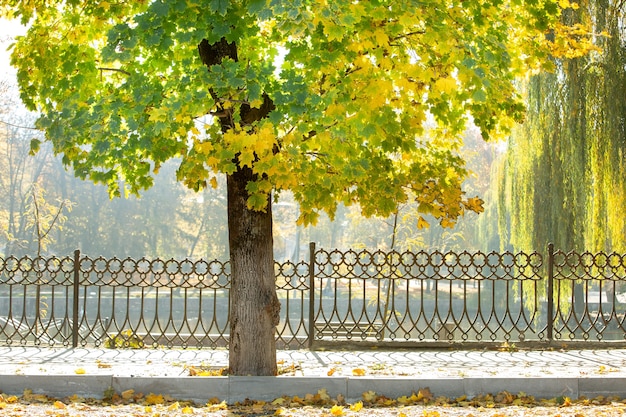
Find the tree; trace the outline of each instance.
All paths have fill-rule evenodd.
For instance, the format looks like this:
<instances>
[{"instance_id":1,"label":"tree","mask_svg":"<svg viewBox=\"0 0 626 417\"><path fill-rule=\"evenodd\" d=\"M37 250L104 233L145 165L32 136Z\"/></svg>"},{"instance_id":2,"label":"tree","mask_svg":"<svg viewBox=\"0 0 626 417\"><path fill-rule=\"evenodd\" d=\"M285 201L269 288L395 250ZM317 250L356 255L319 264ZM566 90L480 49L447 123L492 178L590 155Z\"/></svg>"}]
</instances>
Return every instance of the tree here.
<instances>
[{"instance_id":1,"label":"tree","mask_svg":"<svg viewBox=\"0 0 626 417\"><path fill-rule=\"evenodd\" d=\"M38 227L46 218L46 213L54 211L51 207L56 205L44 199L40 185L49 174L52 157L50 149L46 149L38 154L36 158L29 158L29 143L33 135L40 136L40 133L29 128L35 120L34 115L14 113L18 101L8 84L3 82L0 86L0 113L4 119L0 125L0 157L5 161L0 171L0 191L3 197L0 207L0 239L6 242L2 251L7 255L19 255L31 252L41 254L42 246L46 246L53 238Z\"/></svg>"},{"instance_id":2,"label":"tree","mask_svg":"<svg viewBox=\"0 0 626 417\"><path fill-rule=\"evenodd\" d=\"M216 184L216 172L227 174L227 204L232 281L231 288L230 373L237 375L269 375L276 373L274 332L280 308L275 289L272 247L272 197L290 189L300 209L299 224L314 223L322 210L332 218L339 204L358 204L364 216L388 216L412 196L421 212L433 215L442 225L451 227L465 211L482 211L480 198L464 196L461 185L466 173L458 149L465 124L470 114L486 139L501 135L523 117L523 106L513 82L530 67L538 68L549 51L545 35L560 13L556 2L495 0L491 5L476 0L372 1L176 0L118 2L69 0L37 2L3 1L2 14L29 23L28 33L13 45L12 62L16 68L23 101L28 107L41 113L37 125L78 177L107 184L112 196L140 192L153 184L153 175L167 159L182 158L176 177L193 190Z\"/></svg>"},{"instance_id":3,"label":"tree","mask_svg":"<svg viewBox=\"0 0 626 417\"><path fill-rule=\"evenodd\" d=\"M586 54L565 54L554 60L555 73L534 75L526 85L527 123L515 130L511 138L505 169L501 172L502 194L508 196L500 211L510 213L511 242L519 250L532 250L544 248L552 241L561 250L621 251L625 249L626 221L622 213L626 202L626 180L624 176L626 145L626 101L614 98L626 96L626 34L624 30L624 0L599 1L591 0L587 2L574 2L562 15L562 20L576 30L579 44L579 52L587 50Z\"/></svg>"}]
</instances>

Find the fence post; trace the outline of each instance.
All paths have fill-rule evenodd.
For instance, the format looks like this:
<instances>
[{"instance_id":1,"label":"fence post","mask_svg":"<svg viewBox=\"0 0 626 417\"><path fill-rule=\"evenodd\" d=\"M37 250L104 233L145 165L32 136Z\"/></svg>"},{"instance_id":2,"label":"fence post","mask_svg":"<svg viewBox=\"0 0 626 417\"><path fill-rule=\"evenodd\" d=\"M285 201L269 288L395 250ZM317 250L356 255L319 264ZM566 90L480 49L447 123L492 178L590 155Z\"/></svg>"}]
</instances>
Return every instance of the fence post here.
<instances>
[{"instance_id":1,"label":"fence post","mask_svg":"<svg viewBox=\"0 0 626 417\"><path fill-rule=\"evenodd\" d=\"M76 249L74 252L73 279L73 300L72 323L72 347L75 348L78 346L79 332L79 295L80 263L80 250Z\"/></svg>"},{"instance_id":2,"label":"fence post","mask_svg":"<svg viewBox=\"0 0 626 417\"><path fill-rule=\"evenodd\" d=\"M553 342L554 314L554 244L549 242L548 246L548 250L547 281L548 279L547 286L547 338L549 342Z\"/></svg>"},{"instance_id":3,"label":"fence post","mask_svg":"<svg viewBox=\"0 0 626 417\"><path fill-rule=\"evenodd\" d=\"M314 242L310 242L309 247L309 284L310 288L309 295L309 315L308 338L308 346L309 350L313 345L315 328L314 324L315 316L315 310L314 306L315 302L315 283L314 285L315 277L315 256L316 246Z\"/></svg>"}]
</instances>

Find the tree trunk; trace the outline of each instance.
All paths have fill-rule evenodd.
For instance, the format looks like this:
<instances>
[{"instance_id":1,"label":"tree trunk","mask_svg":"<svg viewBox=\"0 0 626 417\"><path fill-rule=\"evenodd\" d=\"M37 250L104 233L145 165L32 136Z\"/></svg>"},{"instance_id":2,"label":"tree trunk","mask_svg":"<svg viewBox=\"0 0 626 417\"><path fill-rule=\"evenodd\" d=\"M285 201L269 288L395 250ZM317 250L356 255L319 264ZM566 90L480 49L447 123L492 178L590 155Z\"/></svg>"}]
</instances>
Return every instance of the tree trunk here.
<instances>
[{"instance_id":1,"label":"tree trunk","mask_svg":"<svg viewBox=\"0 0 626 417\"><path fill-rule=\"evenodd\" d=\"M265 212L249 210L246 204L248 196L245 185L255 177L250 168L244 167L227 177L228 213L229 241L231 269L230 314L229 371L231 375L277 375L275 339L275 330L279 320L280 304L277 297L274 268L271 200Z\"/></svg>"},{"instance_id":2,"label":"tree trunk","mask_svg":"<svg viewBox=\"0 0 626 417\"><path fill-rule=\"evenodd\" d=\"M234 173L227 176L229 245L231 269L230 314L229 369L230 375L246 375L265 376L277 374L275 331L279 321L280 305L277 297L274 268L271 201L269 197L266 212L249 210L247 206L248 195L246 185L257 178L250 167L241 167ZM219 65L226 56L234 61L238 61L237 44L223 38L219 41L211 44L204 38L198 46L199 53L203 63L209 68L213 65ZM269 96L263 94L264 102L260 109L254 109L245 103L238 108L242 124L251 124L266 117L274 107L273 102ZM209 87L209 91L215 102L222 133L226 132L233 128L233 108L225 108L213 88Z\"/></svg>"}]
</instances>

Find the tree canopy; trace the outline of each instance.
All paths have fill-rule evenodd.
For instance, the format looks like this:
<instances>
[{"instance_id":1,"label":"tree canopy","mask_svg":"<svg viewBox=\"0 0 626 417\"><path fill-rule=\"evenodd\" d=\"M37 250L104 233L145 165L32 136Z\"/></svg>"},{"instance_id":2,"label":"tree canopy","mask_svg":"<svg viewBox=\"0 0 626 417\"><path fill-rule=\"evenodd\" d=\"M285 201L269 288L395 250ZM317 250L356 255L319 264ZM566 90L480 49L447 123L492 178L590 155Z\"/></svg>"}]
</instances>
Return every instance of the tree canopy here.
<instances>
[{"instance_id":1,"label":"tree canopy","mask_svg":"<svg viewBox=\"0 0 626 417\"><path fill-rule=\"evenodd\" d=\"M555 2L521 1L324 1L131 1L41 1L7 1L2 8L4 16L20 17L30 30L13 45L12 64L17 68L23 102L42 114L37 124L77 176L108 184L112 194L136 193L153 185L152 175L169 158L182 158L177 177L194 190L215 182L215 172L233 173L239 166L251 167L258 177L247 185L249 208L264 210L270 191L292 189L301 209L301 222L314 222L320 209L333 214L338 204L359 202L365 215L387 215L413 195L420 201L419 208L451 226L465 210L481 211L480 200L463 196L460 185L466 173L458 151L459 136L470 116L487 139L501 135L523 117L523 106L513 82L530 68L539 68L550 47L544 35L560 13ZM236 45L236 55L204 66L198 50L203 40L211 44ZM228 119L228 130L215 121ZM263 112L259 120L248 115Z\"/></svg>"},{"instance_id":2,"label":"tree canopy","mask_svg":"<svg viewBox=\"0 0 626 417\"><path fill-rule=\"evenodd\" d=\"M412 199L418 212L432 215L442 226L451 227L466 210L482 212L481 198L465 196L461 185L467 173L459 152L462 134L470 118L486 140L506 134L524 115L524 105L514 83L530 69L540 69L551 51L568 48L566 32L556 25L560 9L554 0L497 0L351 1L302 0L290 1L162 0L129 2L69 0L24 1L11 0L2 4L3 16L20 17L30 28L13 46L12 63L17 69L22 100L41 115L36 124L78 177L107 184L112 195L141 192L153 185L153 176L167 159L180 159L177 178L194 190L216 184L217 172L226 173L231 281L229 353L230 372L235 375L271 375L277 373L274 331L279 319L280 302L277 298L272 249L272 196L289 189L300 207L299 224L314 223L322 210L333 217L339 204L359 204L362 214L387 216ZM426 220L419 215L416 225L426 227ZM34 140L31 148L35 152L41 142Z\"/></svg>"}]
</instances>

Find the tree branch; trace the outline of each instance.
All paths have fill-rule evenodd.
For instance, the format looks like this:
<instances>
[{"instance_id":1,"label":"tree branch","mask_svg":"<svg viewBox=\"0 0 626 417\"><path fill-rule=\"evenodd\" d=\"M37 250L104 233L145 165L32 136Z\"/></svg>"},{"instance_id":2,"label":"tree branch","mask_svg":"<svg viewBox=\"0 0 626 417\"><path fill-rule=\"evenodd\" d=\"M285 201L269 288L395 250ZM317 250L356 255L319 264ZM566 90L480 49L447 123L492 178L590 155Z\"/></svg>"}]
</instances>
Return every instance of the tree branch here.
<instances>
[{"instance_id":1,"label":"tree branch","mask_svg":"<svg viewBox=\"0 0 626 417\"><path fill-rule=\"evenodd\" d=\"M122 69L118 68L100 67L96 68L101 71L101 74L104 71L119 72L129 76L131 75L130 73Z\"/></svg>"},{"instance_id":2,"label":"tree branch","mask_svg":"<svg viewBox=\"0 0 626 417\"><path fill-rule=\"evenodd\" d=\"M14 124L1 120L0 119L0 124L3 124L8 126L17 128L21 129L38 130L39 130L38 128L34 127L18 125Z\"/></svg>"}]
</instances>

